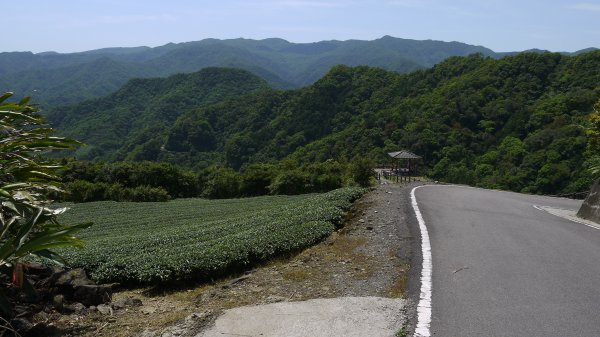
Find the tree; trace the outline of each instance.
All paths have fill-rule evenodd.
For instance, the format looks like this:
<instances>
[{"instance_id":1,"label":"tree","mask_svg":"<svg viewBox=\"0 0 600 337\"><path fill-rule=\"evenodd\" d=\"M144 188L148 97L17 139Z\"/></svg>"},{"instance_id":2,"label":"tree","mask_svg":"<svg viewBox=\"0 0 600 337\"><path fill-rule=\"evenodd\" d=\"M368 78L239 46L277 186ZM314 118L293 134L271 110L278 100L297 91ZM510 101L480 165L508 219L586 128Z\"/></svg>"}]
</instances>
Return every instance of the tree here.
<instances>
[{"instance_id":1,"label":"tree","mask_svg":"<svg viewBox=\"0 0 600 337\"><path fill-rule=\"evenodd\" d=\"M590 168L592 173L595 178L600 176L600 100L595 104L594 111L590 116L591 127L588 131L588 151L590 154L590 161L591 163Z\"/></svg>"},{"instance_id":2,"label":"tree","mask_svg":"<svg viewBox=\"0 0 600 337\"><path fill-rule=\"evenodd\" d=\"M50 249L66 246L80 246L82 241L72 236L73 233L90 225L84 224L69 226L59 224L56 219L57 215L65 211L65 208L55 209L49 208L52 196L63 192L60 188L59 178L54 173L61 167L42 157L45 152L62 149L72 149L79 144L72 140L51 136L54 130L43 126L44 121L36 112L36 108L28 103L28 97L17 103L5 102L13 93L7 93L0 95L0 269L12 276L13 283L18 287L29 286L23 278L22 263L33 255L49 259L61 263L61 258ZM0 311L10 316L11 306L0 287Z\"/></svg>"}]
</instances>

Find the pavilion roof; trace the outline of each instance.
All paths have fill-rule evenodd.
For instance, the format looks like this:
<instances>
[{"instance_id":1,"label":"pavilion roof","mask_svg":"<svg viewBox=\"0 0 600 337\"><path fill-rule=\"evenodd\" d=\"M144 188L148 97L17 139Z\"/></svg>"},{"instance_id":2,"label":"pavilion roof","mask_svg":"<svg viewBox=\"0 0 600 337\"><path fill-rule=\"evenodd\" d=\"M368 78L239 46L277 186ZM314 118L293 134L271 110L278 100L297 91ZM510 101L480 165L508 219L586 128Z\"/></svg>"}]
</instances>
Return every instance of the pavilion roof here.
<instances>
[{"instance_id":1,"label":"pavilion roof","mask_svg":"<svg viewBox=\"0 0 600 337\"><path fill-rule=\"evenodd\" d=\"M392 152L388 153L389 156L395 159L418 159L423 158L409 151L405 150L401 150L401 151Z\"/></svg>"}]
</instances>

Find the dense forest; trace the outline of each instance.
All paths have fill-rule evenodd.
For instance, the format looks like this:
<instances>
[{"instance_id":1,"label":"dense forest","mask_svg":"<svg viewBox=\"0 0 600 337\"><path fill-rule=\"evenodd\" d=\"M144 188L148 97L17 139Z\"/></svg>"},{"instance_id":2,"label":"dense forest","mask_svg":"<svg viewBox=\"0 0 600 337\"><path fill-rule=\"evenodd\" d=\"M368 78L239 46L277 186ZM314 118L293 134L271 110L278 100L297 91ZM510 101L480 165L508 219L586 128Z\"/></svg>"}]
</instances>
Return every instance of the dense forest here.
<instances>
[{"instance_id":1,"label":"dense forest","mask_svg":"<svg viewBox=\"0 0 600 337\"><path fill-rule=\"evenodd\" d=\"M253 92L268 90L268 86L264 80L244 70L218 68L207 68L193 74L178 74L167 78L141 79L133 79L119 90L102 99L89 100L71 107L64 107L50 111L47 116L51 124L76 139L81 139L90 145L80 149L76 156L85 159L101 158L110 161L121 160L141 160L155 158L155 151L163 146L160 136L181 115L187 111L218 102L228 97L244 95Z\"/></svg>"},{"instance_id":2,"label":"dense forest","mask_svg":"<svg viewBox=\"0 0 600 337\"><path fill-rule=\"evenodd\" d=\"M464 56L474 53L500 58L508 53L496 53L489 49L457 42L423 41L395 38L386 36L372 41L351 40L345 41L324 41L313 43L293 43L280 39L268 39L262 40L240 39L223 40L213 39L176 44L172 43L160 47L108 48L83 52L62 54L53 52L38 53L22 52L0 53L0 90L14 92L17 97L29 95L45 109L60 105L77 103L85 99L100 97L115 91L132 78L166 76L178 73L191 73L207 67L233 67L247 70L265 79L275 88L292 88L311 84L323 76L335 65L342 64L352 66L365 65L379 67L396 72L406 72L429 67L451 56Z\"/></svg>"},{"instance_id":3,"label":"dense forest","mask_svg":"<svg viewBox=\"0 0 600 337\"><path fill-rule=\"evenodd\" d=\"M93 119L73 118L80 112L90 115L103 116L110 110L111 122L122 120L132 124L148 119L147 109L155 104L141 99L132 105L126 101L136 101L137 94L127 96L122 93L50 112L49 117L63 133L90 144L88 152L79 154L85 159L119 160L124 159L165 161L201 171L217 163L238 170L251 164L274 163L283 160L294 163L322 162L332 158L344 160L364 155L382 164L386 163L386 152L405 148L423 156L429 176L438 180L533 193L553 194L585 191L593 179L587 168L594 160L592 151L587 151L586 129L594 105L600 97L600 50L567 57L557 53L524 53L499 59L477 55L450 58L432 68L403 75L377 68L337 66L314 84L301 89L284 91L255 86L252 93L225 98L217 103L203 106L182 100L172 115L164 116L160 129L137 130L125 139L104 134L102 143L85 131L97 128ZM118 148L111 145L125 142L125 146ZM135 87L138 82L132 81L127 86Z\"/></svg>"}]
</instances>

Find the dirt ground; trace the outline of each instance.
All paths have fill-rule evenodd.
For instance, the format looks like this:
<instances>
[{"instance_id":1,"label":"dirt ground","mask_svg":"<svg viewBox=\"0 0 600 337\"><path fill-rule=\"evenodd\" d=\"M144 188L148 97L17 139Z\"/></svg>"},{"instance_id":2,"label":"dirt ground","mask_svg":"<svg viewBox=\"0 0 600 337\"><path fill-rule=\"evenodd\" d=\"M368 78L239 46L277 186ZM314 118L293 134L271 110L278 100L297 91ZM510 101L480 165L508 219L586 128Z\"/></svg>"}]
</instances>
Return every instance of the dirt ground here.
<instances>
[{"instance_id":1,"label":"dirt ground","mask_svg":"<svg viewBox=\"0 0 600 337\"><path fill-rule=\"evenodd\" d=\"M129 298L141 299L143 306L130 306L104 314L97 312L82 315L61 316L55 324L70 331L66 336L155 336L168 335L193 336L225 309L248 305L347 296L403 297L406 287L408 275L411 241L405 213L406 203L402 186L393 184L378 186L357 201L348 215L344 226L324 241L293 256L272 261L241 274L207 284L172 289L143 288L123 290L114 294L113 301ZM175 333L164 333L166 328L182 322L194 312L197 319L195 324Z\"/></svg>"}]
</instances>

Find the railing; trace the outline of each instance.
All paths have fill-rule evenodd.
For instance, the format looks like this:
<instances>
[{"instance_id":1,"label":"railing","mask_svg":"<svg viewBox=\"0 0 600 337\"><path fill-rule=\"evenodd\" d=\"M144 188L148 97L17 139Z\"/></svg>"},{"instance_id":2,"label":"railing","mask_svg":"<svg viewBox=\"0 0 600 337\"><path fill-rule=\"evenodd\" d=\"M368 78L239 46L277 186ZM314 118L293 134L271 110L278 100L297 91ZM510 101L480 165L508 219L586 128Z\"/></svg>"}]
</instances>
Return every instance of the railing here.
<instances>
[{"instance_id":1,"label":"railing","mask_svg":"<svg viewBox=\"0 0 600 337\"><path fill-rule=\"evenodd\" d=\"M401 169L401 170L377 169L375 170L376 174L375 176L379 182L382 178L389 181L397 183L407 183L421 180L420 177L412 176L408 170Z\"/></svg>"}]
</instances>

